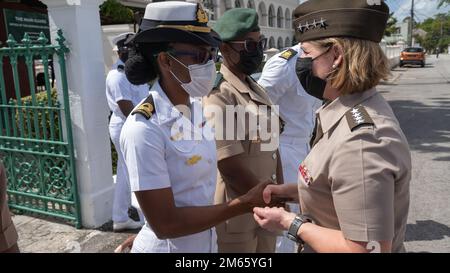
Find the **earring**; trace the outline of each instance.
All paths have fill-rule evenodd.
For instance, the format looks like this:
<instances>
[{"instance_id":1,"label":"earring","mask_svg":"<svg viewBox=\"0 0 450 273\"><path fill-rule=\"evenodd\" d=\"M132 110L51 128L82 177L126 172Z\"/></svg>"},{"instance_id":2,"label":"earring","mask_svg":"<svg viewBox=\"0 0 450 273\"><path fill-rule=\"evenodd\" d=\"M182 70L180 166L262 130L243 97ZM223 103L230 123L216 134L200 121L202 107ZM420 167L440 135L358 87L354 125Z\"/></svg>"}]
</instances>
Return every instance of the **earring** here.
<instances>
[{"instance_id":1,"label":"earring","mask_svg":"<svg viewBox=\"0 0 450 273\"><path fill-rule=\"evenodd\" d=\"M332 67L334 69L338 66L335 64L333 64Z\"/></svg>"}]
</instances>

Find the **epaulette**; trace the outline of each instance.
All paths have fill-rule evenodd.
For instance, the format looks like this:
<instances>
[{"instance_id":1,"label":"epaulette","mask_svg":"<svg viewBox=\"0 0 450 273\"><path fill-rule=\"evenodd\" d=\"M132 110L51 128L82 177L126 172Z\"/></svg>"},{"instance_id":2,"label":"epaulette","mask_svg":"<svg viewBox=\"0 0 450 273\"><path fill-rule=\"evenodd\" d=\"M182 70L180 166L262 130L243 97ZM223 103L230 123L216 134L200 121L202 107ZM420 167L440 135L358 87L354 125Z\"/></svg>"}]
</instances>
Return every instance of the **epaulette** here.
<instances>
[{"instance_id":1,"label":"epaulette","mask_svg":"<svg viewBox=\"0 0 450 273\"><path fill-rule=\"evenodd\" d=\"M351 131L355 130L361 126L365 125L374 126L374 123L372 119L369 115L365 108L363 106L359 105L354 107L348 111L347 110L346 117L347 121Z\"/></svg>"},{"instance_id":2,"label":"epaulette","mask_svg":"<svg viewBox=\"0 0 450 273\"><path fill-rule=\"evenodd\" d=\"M143 115L147 120L150 119L155 112L154 102L153 100L153 96L150 94L132 113L132 115L139 114Z\"/></svg>"},{"instance_id":3,"label":"epaulette","mask_svg":"<svg viewBox=\"0 0 450 273\"><path fill-rule=\"evenodd\" d=\"M285 51L280 54L279 57L285 59L285 60L289 60L298 54L298 52L292 49L289 49Z\"/></svg>"},{"instance_id":4,"label":"epaulette","mask_svg":"<svg viewBox=\"0 0 450 273\"><path fill-rule=\"evenodd\" d=\"M220 85L224 80L224 78L222 74L223 73L218 72L216 76L216 79L214 85L214 89L218 89Z\"/></svg>"}]
</instances>

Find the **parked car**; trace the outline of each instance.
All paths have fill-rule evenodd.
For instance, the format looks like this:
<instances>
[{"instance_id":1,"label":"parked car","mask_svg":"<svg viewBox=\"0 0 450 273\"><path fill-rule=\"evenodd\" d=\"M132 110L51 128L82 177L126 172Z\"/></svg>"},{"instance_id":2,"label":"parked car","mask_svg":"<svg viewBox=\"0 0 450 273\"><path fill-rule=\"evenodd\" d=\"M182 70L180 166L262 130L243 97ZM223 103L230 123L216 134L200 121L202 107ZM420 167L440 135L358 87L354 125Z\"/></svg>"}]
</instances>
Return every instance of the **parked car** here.
<instances>
[{"instance_id":1,"label":"parked car","mask_svg":"<svg viewBox=\"0 0 450 273\"><path fill-rule=\"evenodd\" d=\"M410 64L421 65L421 67L424 67L426 61L424 49L419 47L408 47L410 48L406 48L401 52L400 61L400 67L401 67L406 64Z\"/></svg>"}]
</instances>

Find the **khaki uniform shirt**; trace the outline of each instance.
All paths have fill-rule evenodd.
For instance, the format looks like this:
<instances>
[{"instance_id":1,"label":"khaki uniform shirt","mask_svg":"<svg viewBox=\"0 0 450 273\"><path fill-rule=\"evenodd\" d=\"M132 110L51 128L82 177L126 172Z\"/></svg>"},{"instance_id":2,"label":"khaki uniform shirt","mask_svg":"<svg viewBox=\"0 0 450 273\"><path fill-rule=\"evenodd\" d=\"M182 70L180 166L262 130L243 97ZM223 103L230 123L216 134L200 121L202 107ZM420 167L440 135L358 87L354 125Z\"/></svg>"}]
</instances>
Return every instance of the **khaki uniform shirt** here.
<instances>
[{"instance_id":1,"label":"khaki uniform shirt","mask_svg":"<svg viewBox=\"0 0 450 273\"><path fill-rule=\"evenodd\" d=\"M391 108L385 100L376 90L372 89L362 93L343 96L324 106L317 111L318 124L312 150L299 168L299 196L302 213L310 215L318 226L342 231L346 239L364 242L393 240L392 252L404 252L404 241L409 205L409 186L411 175L411 158L407 141ZM306 245L305 252L310 249Z\"/></svg>"},{"instance_id":2,"label":"khaki uniform shirt","mask_svg":"<svg viewBox=\"0 0 450 273\"><path fill-rule=\"evenodd\" d=\"M220 71L223 76L223 80L211 93L208 97L204 99L204 104L206 108L213 106L223 110L223 119L215 119L213 123L216 133L216 137L217 157L218 161L231 157L233 157L241 164L245 166L262 182L269 181L277 181L277 154L280 120L278 114L271 110L271 101L262 87L249 77L246 80L250 88L238 78L223 64ZM258 123L256 127L265 128L263 123L267 124L267 130L262 130L274 133L276 140L272 139L265 139L255 132L255 128L248 128L250 116L259 113L254 111L245 118L239 118L239 115L235 116L233 129L241 128L245 135L245 139L226 140L227 123L225 111L227 104L233 107L238 106L254 106L263 105L267 106L267 115L261 114L257 119ZM219 172L218 174L215 198L215 203L219 204L240 196L229 187L230 178L224 175ZM257 228L258 226L254 220L252 214L245 214L226 221L227 232L243 232ZM265 151L264 145L271 141L276 143L275 147L271 150ZM279 126L272 126L270 117L276 116L272 119ZM223 134L217 133L221 125L223 128ZM219 134L223 140L217 139ZM205 115L207 119L209 115ZM256 137L251 138L252 135Z\"/></svg>"},{"instance_id":3,"label":"khaki uniform shirt","mask_svg":"<svg viewBox=\"0 0 450 273\"><path fill-rule=\"evenodd\" d=\"M11 218L10 212L8 208L6 192L6 175L4 167L0 161L0 252L7 250L13 246L17 243L18 237L17 233Z\"/></svg>"}]
</instances>

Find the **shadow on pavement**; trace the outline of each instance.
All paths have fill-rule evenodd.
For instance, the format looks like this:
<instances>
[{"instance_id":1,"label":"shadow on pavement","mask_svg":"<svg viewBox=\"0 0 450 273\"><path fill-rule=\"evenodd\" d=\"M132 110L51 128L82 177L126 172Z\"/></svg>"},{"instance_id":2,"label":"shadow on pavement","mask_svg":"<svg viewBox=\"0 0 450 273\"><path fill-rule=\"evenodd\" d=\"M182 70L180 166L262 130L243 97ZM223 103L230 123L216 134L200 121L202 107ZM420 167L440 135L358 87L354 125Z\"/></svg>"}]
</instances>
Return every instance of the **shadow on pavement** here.
<instances>
[{"instance_id":1,"label":"shadow on pavement","mask_svg":"<svg viewBox=\"0 0 450 273\"><path fill-rule=\"evenodd\" d=\"M433 160L440 161L450 161L450 146L442 143L450 143L450 100L446 98L434 98L432 106L423 103L411 100L394 100L389 102L399 121L402 129L408 140L411 150L416 150L423 153L437 153Z\"/></svg>"},{"instance_id":2,"label":"shadow on pavement","mask_svg":"<svg viewBox=\"0 0 450 273\"><path fill-rule=\"evenodd\" d=\"M450 237L450 228L446 225L430 220L424 220L422 221L418 221L414 224L408 224L406 230L405 238L405 242L420 241L427 241L440 240L446 237Z\"/></svg>"}]
</instances>

